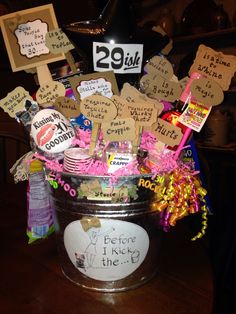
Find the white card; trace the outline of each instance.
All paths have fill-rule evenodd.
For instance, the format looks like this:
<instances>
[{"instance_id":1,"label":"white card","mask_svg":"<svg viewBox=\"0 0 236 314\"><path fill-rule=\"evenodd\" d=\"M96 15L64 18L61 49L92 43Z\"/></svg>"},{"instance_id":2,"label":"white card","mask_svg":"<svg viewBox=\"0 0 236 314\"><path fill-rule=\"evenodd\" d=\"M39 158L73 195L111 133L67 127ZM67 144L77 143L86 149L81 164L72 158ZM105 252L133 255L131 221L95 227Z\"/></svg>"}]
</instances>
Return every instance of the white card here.
<instances>
[{"instance_id":1,"label":"white card","mask_svg":"<svg viewBox=\"0 0 236 314\"><path fill-rule=\"evenodd\" d=\"M143 53L143 44L114 44L98 42L93 42L93 61L94 71L98 71L102 72L105 71L112 70L116 73L122 74L129 73L141 73L142 69Z\"/></svg>"}]
</instances>

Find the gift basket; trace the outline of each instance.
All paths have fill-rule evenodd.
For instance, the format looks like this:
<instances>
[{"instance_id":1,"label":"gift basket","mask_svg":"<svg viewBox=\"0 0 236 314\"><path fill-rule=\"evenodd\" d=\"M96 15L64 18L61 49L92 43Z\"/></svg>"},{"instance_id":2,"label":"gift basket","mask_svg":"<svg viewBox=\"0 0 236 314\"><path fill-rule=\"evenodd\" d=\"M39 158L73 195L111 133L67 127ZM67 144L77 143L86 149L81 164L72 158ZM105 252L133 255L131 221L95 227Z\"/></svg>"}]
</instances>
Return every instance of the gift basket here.
<instances>
[{"instance_id":1,"label":"gift basket","mask_svg":"<svg viewBox=\"0 0 236 314\"><path fill-rule=\"evenodd\" d=\"M235 58L219 53L201 44L188 76L180 81L174 73L172 65L163 54L158 53L143 64L140 52L141 44L127 44L116 46L102 42L93 44L97 52L94 62L97 66L96 72L80 73L73 65L73 59L69 52L74 47L61 29L44 30L44 19L39 19L42 10L52 9L51 4L38 8L18 12L17 19L14 14L4 18L2 28L5 38L12 38L13 44L21 46L21 66L14 63L16 56L11 56L13 66L20 68L36 65L40 86L33 98L21 85L0 101L0 106L28 130L33 150L21 158L11 169L16 182L28 180L27 200L28 212L27 234L30 243L47 237L55 231L58 237L59 255L63 274L76 284L92 290L111 292L122 291L139 286L156 275L162 236L173 228L179 220L189 215L199 213L202 217L202 224L193 240L200 238L205 234L209 209L206 198L207 192L203 184L194 145L193 133L201 130L213 106L220 104L223 99L223 91L228 88L231 76L227 73L235 71ZM71 64L72 72L66 84L51 79L45 63L54 61L66 52L66 57ZM108 70L99 71L99 51L109 51L113 57ZM126 73L143 73L134 84L124 80ZM122 83L117 84L115 73L123 74ZM9 24L16 36L9 32ZM40 34L46 39L39 42ZM29 14L31 22L26 22ZM40 64L35 62L42 57Z\"/></svg>"}]
</instances>

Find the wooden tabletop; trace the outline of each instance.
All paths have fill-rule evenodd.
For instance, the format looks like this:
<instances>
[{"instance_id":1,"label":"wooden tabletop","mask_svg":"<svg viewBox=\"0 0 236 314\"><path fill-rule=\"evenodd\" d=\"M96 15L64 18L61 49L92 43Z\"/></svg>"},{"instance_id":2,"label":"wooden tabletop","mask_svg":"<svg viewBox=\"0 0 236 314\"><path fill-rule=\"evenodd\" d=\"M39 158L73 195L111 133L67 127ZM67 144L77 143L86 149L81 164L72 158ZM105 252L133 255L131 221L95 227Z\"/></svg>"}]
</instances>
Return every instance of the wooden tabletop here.
<instances>
[{"instance_id":1,"label":"wooden tabletop","mask_svg":"<svg viewBox=\"0 0 236 314\"><path fill-rule=\"evenodd\" d=\"M31 314L56 314L60 313L67 314L113 314L139 314L143 313L154 314L211 314L213 301L213 279L211 267L207 254L201 241L193 242L190 239L192 235L189 226L180 221L170 232L164 234L160 256L159 270L156 276L147 283L135 289L123 292L111 293L104 293L87 290L74 284L63 275L60 267L57 246L57 238L55 234L45 240L29 245L26 234L27 218L26 195L26 183L19 183L15 185L1 186L0 217L0 238L1 262L0 272L1 276L0 285L0 303L1 313L8 314L18 313Z\"/></svg>"}]
</instances>

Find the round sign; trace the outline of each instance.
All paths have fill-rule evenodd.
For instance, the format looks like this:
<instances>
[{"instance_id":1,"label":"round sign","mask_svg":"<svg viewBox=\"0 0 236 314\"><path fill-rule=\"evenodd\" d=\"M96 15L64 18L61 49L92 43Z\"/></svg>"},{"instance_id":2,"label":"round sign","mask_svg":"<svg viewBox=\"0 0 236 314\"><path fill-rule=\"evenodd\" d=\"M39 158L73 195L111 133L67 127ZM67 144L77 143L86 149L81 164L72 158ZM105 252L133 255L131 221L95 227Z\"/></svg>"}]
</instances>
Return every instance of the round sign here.
<instances>
[{"instance_id":1,"label":"round sign","mask_svg":"<svg viewBox=\"0 0 236 314\"><path fill-rule=\"evenodd\" d=\"M32 121L31 128L31 135L36 144L38 148L45 152L50 153L59 153L70 147L74 138L75 138L75 133L73 128L69 121L59 112L53 109L43 109L37 113L34 117Z\"/></svg>"},{"instance_id":2,"label":"round sign","mask_svg":"<svg viewBox=\"0 0 236 314\"><path fill-rule=\"evenodd\" d=\"M148 252L150 242L148 234L145 229L138 225L130 222L112 219L99 219L94 216L96 223L89 218L84 218L72 222L66 226L64 233L64 245L70 259L79 272L86 276L96 280L105 281L114 281L123 279L130 275L139 268L144 261Z\"/></svg>"}]
</instances>

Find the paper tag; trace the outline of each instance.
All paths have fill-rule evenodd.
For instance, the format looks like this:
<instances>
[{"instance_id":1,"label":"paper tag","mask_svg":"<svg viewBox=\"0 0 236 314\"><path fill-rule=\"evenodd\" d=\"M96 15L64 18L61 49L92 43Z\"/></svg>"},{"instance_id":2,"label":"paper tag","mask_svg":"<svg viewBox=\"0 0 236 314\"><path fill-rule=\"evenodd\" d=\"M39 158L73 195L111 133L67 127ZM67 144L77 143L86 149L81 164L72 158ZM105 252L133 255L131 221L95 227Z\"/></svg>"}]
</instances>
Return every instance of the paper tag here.
<instances>
[{"instance_id":1,"label":"paper tag","mask_svg":"<svg viewBox=\"0 0 236 314\"><path fill-rule=\"evenodd\" d=\"M15 29L15 34L17 38L17 41L20 47L20 51L21 55L25 56L30 59L36 56L38 56L49 53L49 49L46 47L45 42L45 36L48 31L48 27L47 23L43 22L39 19L38 19L31 22L26 22L28 23L18 25L16 31Z\"/></svg>"},{"instance_id":2,"label":"paper tag","mask_svg":"<svg viewBox=\"0 0 236 314\"><path fill-rule=\"evenodd\" d=\"M81 101L80 106L81 111L83 115L94 122L99 123L110 121L116 118L117 114L117 110L116 106L110 99L103 96L98 95L94 95L85 98Z\"/></svg>"},{"instance_id":3,"label":"paper tag","mask_svg":"<svg viewBox=\"0 0 236 314\"><path fill-rule=\"evenodd\" d=\"M162 119L158 118L156 123L152 125L151 130L156 136L157 140L171 147L173 147L179 144L183 136L181 128L178 127Z\"/></svg>"},{"instance_id":4,"label":"paper tag","mask_svg":"<svg viewBox=\"0 0 236 314\"><path fill-rule=\"evenodd\" d=\"M69 79L70 84L72 88L76 99L79 101L84 98L98 92L107 97L107 96L111 97L111 91L113 95L114 94L118 95L119 93L118 85L117 84L115 75L113 71L108 71L106 72L94 73L83 75L71 77Z\"/></svg>"},{"instance_id":5,"label":"paper tag","mask_svg":"<svg viewBox=\"0 0 236 314\"><path fill-rule=\"evenodd\" d=\"M173 102L179 98L182 92L180 85L178 82L171 81L164 78L159 75L152 75L146 74L141 78L140 82L145 93L145 94L150 95L150 96L160 100L165 100L169 102Z\"/></svg>"},{"instance_id":6,"label":"paper tag","mask_svg":"<svg viewBox=\"0 0 236 314\"><path fill-rule=\"evenodd\" d=\"M106 141L108 140L113 141L130 141L134 140L135 136L135 123L134 119L130 118L126 118L128 119L116 119L112 121L102 123L102 126L103 136Z\"/></svg>"},{"instance_id":7,"label":"paper tag","mask_svg":"<svg viewBox=\"0 0 236 314\"><path fill-rule=\"evenodd\" d=\"M124 83L122 88L121 90L120 97L124 99L129 102L141 101L145 101L147 104L147 102L153 105L157 110L157 115L158 115L163 111L164 107L164 105L157 100L149 97L146 94L142 93L133 86L128 83Z\"/></svg>"},{"instance_id":8,"label":"paper tag","mask_svg":"<svg viewBox=\"0 0 236 314\"><path fill-rule=\"evenodd\" d=\"M113 97L111 96L113 95L111 82L106 81L104 78L97 78L99 79L94 79L86 81L81 81L77 87L77 90L80 95L81 100L82 99L89 96L94 94L97 93L109 98Z\"/></svg>"},{"instance_id":9,"label":"paper tag","mask_svg":"<svg viewBox=\"0 0 236 314\"><path fill-rule=\"evenodd\" d=\"M16 118L16 113L20 112L25 110L25 102L27 99L32 100L32 98L29 93L29 92L24 89L23 87L19 86L14 89L14 90L9 93L8 93L6 97L0 100L0 106L10 117L15 118Z\"/></svg>"},{"instance_id":10,"label":"paper tag","mask_svg":"<svg viewBox=\"0 0 236 314\"><path fill-rule=\"evenodd\" d=\"M80 112L79 104L75 101L74 100L67 97L59 97L55 100L54 105L55 109L56 109L66 117L69 118L75 117L79 116Z\"/></svg>"},{"instance_id":11,"label":"paper tag","mask_svg":"<svg viewBox=\"0 0 236 314\"><path fill-rule=\"evenodd\" d=\"M60 53L66 53L74 48L73 44L70 41L64 32L60 29L55 29L51 31L46 33L45 38L45 45L47 46L51 53L55 54Z\"/></svg>"},{"instance_id":12,"label":"paper tag","mask_svg":"<svg viewBox=\"0 0 236 314\"><path fill-rule=\"evenodd\" d=\"M196 72L200 73L204 76L217 82L221 86L224 91L229 89L230 84L236 70L236 56L230 55L226 55L221 52L218 52L206 46L201 44L198 49L196 55L194 62L189 71L189 74Z\"/></svg>"},{"instance_id":13,"label":"paper tag","mask_svg":"<svg viewBox=\"0 0 236 314\"><path fill-rule=\"evenodd\" d=\"M64 96L65 96L66 90L64 84L55 81L51 81L41 86L36 93L36 99L39 104L52 103L59 97Z\"/></svg>"},{"instance_id":14,"label":"paper tag","mask_svg":"<svg viewBox=\"0 0 236 314\"><path fill-rule=\"evenodd\" d=\"M205 78L200 78L198 79L193 81L190 87L190 90L193 97L199 102L207 106L215 106L221 104L224 98L224 94L222 89L214 80Z\"/></svg>"},{"instance_id":15,"label":"paper tag","mask_svg":"<svg viewBox=\"0 0 236 314\"><path fill-rule=\"evenodd\" d=\"M146 102L131 102L133 103L128 103L127 109L123 111L124 117L129 117L133 118L137 126L151 126L155 121L156 123L157 115L157 110L153 105Z\"/></svg>"},{"instance_id":16,"label":"paper tag","mask_svg":"<svg viewBox=\"0 0 236 314\"><path fill-rule=\"evenodd\" d=\"M142 69L143 53L143 44L111 44L100 42L93 42L93 59L94 71L103 71L112 70L116 73L141 73Z\"/></svg>"},{"instance_id":17,"label":"paper tag","mask_svg":"<svg viewBox=\"0 0 236 314\"><path fill-rule=\"evenodd\" d=\"M115 281L126 277L133 273L144 261L149 248L149 238L146 230L136 224L120 220L110 219L99 219L95 217L94 219L87 222L86 219L75 221L67 225L64 232L64 242L65 248L71 261L78 271L87 277L102 281Z\"/></svg>"},{"instance_id":18,"label":"paper tag","mask_svg":"<svg viewBox=\"0 0 236 314\"><path fill-rule=\"evenodd\" d=\"M124 99L116 95L113 95L111 98L111 99L115 104L117 108L118 112L117 117L120 118L125 116L124 114L125 110L127 110L128 103L129 102Z\"/></svg>"},{"instance_id":19,"label":"paper tag","mask_svg":"<svg viewBox=\"0 0 236 314\"><path fill-rule=\"evenodd\" d=\"M187 107L181 115L179 116L178 121L182 123L184 125L194 130L195 131L200 132L203 126L206 121L209 114L210 114L211 108L198 103L193 101L190 101Z\"/></svg>"},{"instance_id":20,"label":"paper tag","mask_svg":"<svg viewBox=\"0 0 236 314\"><path fill-rule=\"evenodd\" d=\"M151 58L146 65L145 68L148 74L152 74L153 75L157 74L165 78L170 80L172 78L174 71L173 73L173 68L171 63L165 58L159 56L155 56Z\"/></svg>"}]
</instances>

